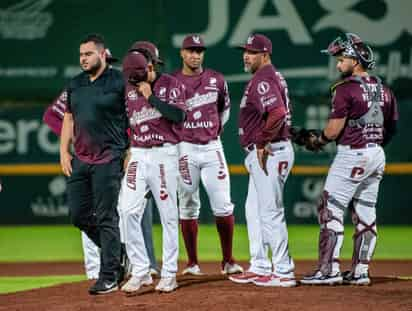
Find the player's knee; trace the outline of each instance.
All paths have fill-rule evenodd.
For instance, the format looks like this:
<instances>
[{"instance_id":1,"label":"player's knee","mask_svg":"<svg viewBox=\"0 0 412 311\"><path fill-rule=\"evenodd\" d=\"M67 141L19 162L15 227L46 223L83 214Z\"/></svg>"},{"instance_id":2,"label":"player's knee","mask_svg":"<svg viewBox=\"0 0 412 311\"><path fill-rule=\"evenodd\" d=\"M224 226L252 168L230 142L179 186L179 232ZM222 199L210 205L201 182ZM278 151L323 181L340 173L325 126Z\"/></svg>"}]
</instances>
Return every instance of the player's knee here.
<instances>
[{"instance_id":1,"label":"player's knee","mask_svg":"<svg viewBox=\"0 0 412 311\"><path fill-rule=\"evenodd\" d=\"M198 209L180 208L179 211L179 218L183 220L199 219L199 214L200 214Z\"/></svg>"},{"instance_id":2,"label":"player's knee","mask_svg":"<svg viewBox=\"0 0 412 311\"><path fill-rule=\"evenodd\" d=\"M326 223L328 227L331 226L339 228L338 232L339 231L343 231L339 229L343 227L343 205L333 197L326 191L323 191L322 195L319 201L318 208L318 221L320 225L325 225Z\"/></svg>"},{"instance_id":3,"label":"player's knee","mask_svg":"<svg viewBox=\"0 0 412 311\"><path fill-rule=\"evenodd\" d=\"M224 217L232 215L234 210L234 205L231 203L228 203L224 204L220 204L220 206L214 206L212 207L213 213L215 217Z\"/></svg>"}]
</instances>

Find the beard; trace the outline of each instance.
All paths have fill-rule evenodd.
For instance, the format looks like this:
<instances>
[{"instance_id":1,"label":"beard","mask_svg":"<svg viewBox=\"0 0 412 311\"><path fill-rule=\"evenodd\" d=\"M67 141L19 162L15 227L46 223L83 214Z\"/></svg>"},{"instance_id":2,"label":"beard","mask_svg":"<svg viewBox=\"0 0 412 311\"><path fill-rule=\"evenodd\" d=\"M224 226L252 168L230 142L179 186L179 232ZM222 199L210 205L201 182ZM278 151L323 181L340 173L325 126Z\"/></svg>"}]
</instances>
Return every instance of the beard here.
<instances>
[{"instance_id":1,"label":"beard","mask_svg":"<svg viewBox=\"0 0 412 311\"><path fill-rule=\"evenodd\" d=\"M341 72L340 75L341 79L344 79L349 77L352 76L353 72L353 70L349 70L345 72Z\"/></svg>"},{"instance_id":2,"label":"beard","mask_svg":"<svg viewBox=\"0 0 412 311\"><path fill-rule=\"evenodd\" d=\"M100 59L98 59L95 65L92 66L88 69L87 70L83 69L84 72L90 75L94 75L98 72L102 65L102 63Z\"/></svg>"}]
</instances>

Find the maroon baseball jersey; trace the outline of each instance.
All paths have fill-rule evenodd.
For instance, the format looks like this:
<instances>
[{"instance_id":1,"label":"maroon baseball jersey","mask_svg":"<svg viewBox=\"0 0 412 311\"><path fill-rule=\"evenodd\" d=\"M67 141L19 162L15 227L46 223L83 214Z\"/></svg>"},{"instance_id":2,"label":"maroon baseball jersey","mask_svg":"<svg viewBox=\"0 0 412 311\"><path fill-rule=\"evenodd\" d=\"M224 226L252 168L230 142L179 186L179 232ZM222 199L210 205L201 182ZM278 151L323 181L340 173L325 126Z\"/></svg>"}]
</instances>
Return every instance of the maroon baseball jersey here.
<instances>
[{"instance_id":1,"label":"maroon baseball jersey","mask_svg":"<svg viewBox=\"0 0 412 311\"><path fill-rule=\"evenodd\" d=\"M178 132L180 127L162 116L160 112L150 104L146 98L137 92L136 87L128 83L126 87L126 102L130 128L131 128L131 145L135 147L146 147L159 146L165 143L177 144L179 140ZM177 79L170 75L166 74L162 74L152 85L153 95L157 97L161 100L177 107L185 111L185 102L184 87Z\"/></svg>"},{"instance_id":2,"label":"maroon baseball jersey","mask_svg":"<svg viewBox=\"0 0 412 311\"><path fill-rule=\"evenodd\" d=\"M384 126L379 126L376 124L366 124L362 126L349 126L347 121L358 119L364 115L369 109L371 103L370 94L359 81L356 81L353 77L349 77L336 86L332 99L332 108L329 119L340 118L348 118L344 128L339 136L336 140L336 144L349 145L353 147L361 147L368 143L376 143L381 144L384 136ZM381 99L379 103L383 113L385 123L398 120L398 114L396 100L391 90L384 85L381 94ZM378 84L376 78L367 76L362 78L368 88L373 92L377 91Z\"/></svg>"},{"instance_id":3,"label":"maroon baseball jersey","mask_svg":"<svg viewBox=\"0 0 412 311\"><path fill-rule=\"evenodd\" d=\"M227 84L222 74L210 69L205 69L201 74L194 76L184 75L180 70L173 74L185 87L185 92L187 111L186 118L183 124L180 134L180 140L196 144L205 144L210 141L216 139L219 135L223 127L221 121L220 114L230 108L230 99Z\"/></svg>"},{"instance_id":4,"label":"maroon baseball jersey","mask_svg":"<svg viewBox=\"0 0 412 311\"><path fill-rule=\"evenodd\" d=\"M281 105L285 107L286 114L284 117L284 124L276 137L273 141L287 140L290 136L289 131L291 115L287 84L281 73L277 71L273 65L267 65L257 71L247 85L245 89L243 97L240 104L239 123L239 128L240 144L244 147L249 145L258 143L258 139L265 124L265 117L267 113Z\"/></svg>"},{"instance_id":5,"label":"maroon baseball jersey","mask_svg":"<svg viewBox=\"0 0 412 311\"><path fill-rule=\"evenodd\" d=\"M43 120L54 133L58 136L60 136L63 121L64 113L66 109L67 101L67 93L65 89L47 108L43 116Z\"/></svg>"}]
</instances>

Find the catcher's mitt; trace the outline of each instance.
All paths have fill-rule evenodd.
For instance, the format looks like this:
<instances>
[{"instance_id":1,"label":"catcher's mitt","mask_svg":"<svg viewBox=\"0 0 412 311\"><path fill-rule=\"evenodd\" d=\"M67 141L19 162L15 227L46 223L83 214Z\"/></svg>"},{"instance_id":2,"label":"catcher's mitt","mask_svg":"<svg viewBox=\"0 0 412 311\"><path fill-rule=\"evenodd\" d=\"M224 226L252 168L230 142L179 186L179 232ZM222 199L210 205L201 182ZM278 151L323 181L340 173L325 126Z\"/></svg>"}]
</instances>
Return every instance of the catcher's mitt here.
<instances>
[{"instance_id":1,"label":"catcher's mitt","mask_svg":"<svg viewBox=\"0 0 412 311\"><path fill-rule=\"evenodd\" d=\"M320 138L322 132L320 130L312 129L308 129L295 127L291 127L290 131L292 138L291 136L292 141L298 145L303 146L307 149L307 150L316 152L322 149L323 143L322 145L319 141L319 136Z\"/></svg>"}]
</instances>

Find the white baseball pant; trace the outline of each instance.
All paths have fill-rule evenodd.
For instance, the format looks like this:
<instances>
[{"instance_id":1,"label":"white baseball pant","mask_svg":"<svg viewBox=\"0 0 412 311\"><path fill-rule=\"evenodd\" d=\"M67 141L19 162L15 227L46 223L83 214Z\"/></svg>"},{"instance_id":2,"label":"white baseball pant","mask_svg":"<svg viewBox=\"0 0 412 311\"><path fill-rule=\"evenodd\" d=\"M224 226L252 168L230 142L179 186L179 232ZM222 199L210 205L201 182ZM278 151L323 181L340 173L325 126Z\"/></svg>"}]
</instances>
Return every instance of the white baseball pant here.
<instances>
[{"instance_id":1,"label":"white baseball pant","mask_svg":"<svg viewBox=\"0 0 412 311\"><path fill-rule=\"evenodd\" d=\"M256 148L247 154L245 161L245 165L250 175L245 209L249 241L250 253L251 257L249 271L263 275L268 275L272 273L272 265L273 263L273 272L279 275L287 275L294 271L294 262L289 254L288 245L288 234L286 225L283 201L283 195L284 185L290 172L294 162L294 153L292 144L288 141L269 144L274 155L268 157L267 164L268 177L259 165L257 155ZM272 254L272 262L268 259L268 250L270 247Z\"/></svg>"},{"instance_id":2,"label":"white baseball pant","mask_svg":"<svg viewBox=\"0 0 412 311\"><path fill-rule=\"evenodd\" d=\"M151 190L157 205L163 230L162 236L163 240L162 264L161 277L170 277L175 276L177 271L178 249L178 227L177 190L178 175L177 166L177 145L167 144L160 147L146 148L131 148L131 157L128 165L127 170L122 182L122 191L120 199L120 209L123 219L125 238L125 242L127 254L132 265L132 275L138 276L142 276L149 273L150 263L146 249L141 226L141 222L145 207L145 200L144 196L147 190Z\"/></svg>"},{"instance_id":3,"label":"white baseball pant","mask_svg":"<svg viewBox=\"0 0 412 311\"><path fill-rule=\"evenodd\" d=\"M202 182L207 193L213 213L216 217L222 217L232 215L234 207L231 201L230 190L230 177L220 138L203 145L185 142L181 142L178 147L179 149L179 170L180 174L179 197L179 205L180 219L198 219L200 207L199 190L199 183Z\"/></svg>"},{"instance_id":4,"label":"white baseball pant","mask_svg":"<svg viewBox=\"0 0 412 311\"><path fill-rule=\"evenodd\" d=\"M355 231L365 235L362 238L361 245L358 245L360 254L363 258L359 258L357 273L367 272L368 268L368 264L373 254L376 243L376 205L379 187L380 182L382 178L385 166L385 155L382 147L374 144L369 144L371 147L359 149L352 149L347 146L338 145L337 149L337 153L329 170L325 185L325 189L328 197L326 201L326 212L330 213L329 219L325 219L325 228L336 232L343 233L344 229L343 223L344 219L344 213L350 202L354 199L354 211L358 220L355 224ZM338 239L333 251L333 258L338 260L343 241L343 234L341 234ZM339 261L335 259L332 264L332 273L340 271ZM368 231L373 234L365 234Z\"/></svg>"},{"instance_id":5,"label":"white baseball pant","mask_svg":"<svg viewBox=\"0 0 412 311\"><path fill-rule=\"evenodd\" d=\"M100 250L98 246L89 238L85 232L81 232L82 244L83 251L84 257L84 263L86 275L87 279L98 279L99 275L100 267Z\"/></svg>"}]
</instances>

